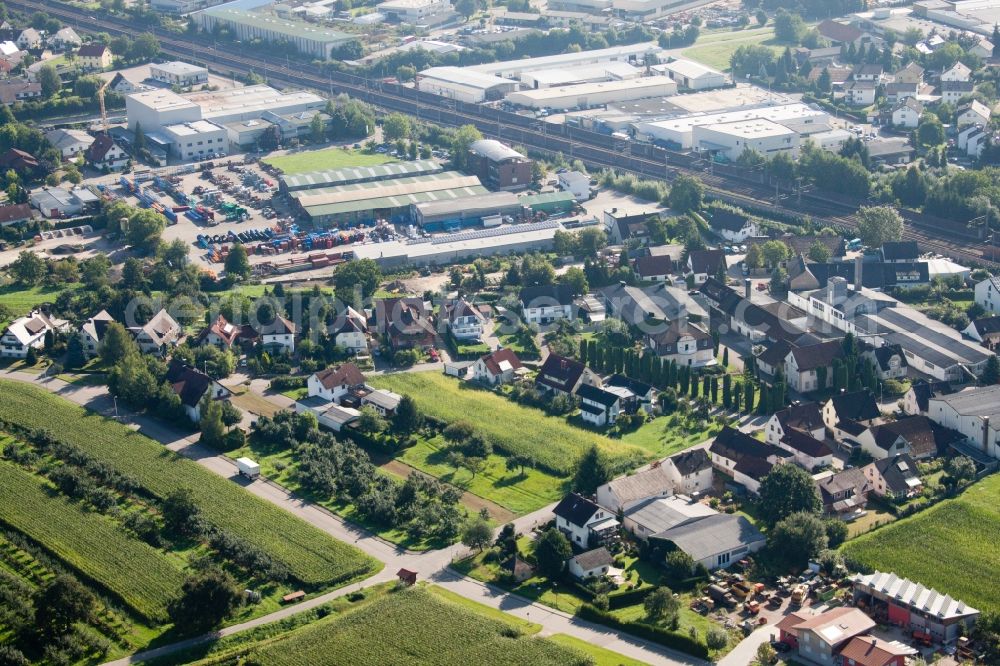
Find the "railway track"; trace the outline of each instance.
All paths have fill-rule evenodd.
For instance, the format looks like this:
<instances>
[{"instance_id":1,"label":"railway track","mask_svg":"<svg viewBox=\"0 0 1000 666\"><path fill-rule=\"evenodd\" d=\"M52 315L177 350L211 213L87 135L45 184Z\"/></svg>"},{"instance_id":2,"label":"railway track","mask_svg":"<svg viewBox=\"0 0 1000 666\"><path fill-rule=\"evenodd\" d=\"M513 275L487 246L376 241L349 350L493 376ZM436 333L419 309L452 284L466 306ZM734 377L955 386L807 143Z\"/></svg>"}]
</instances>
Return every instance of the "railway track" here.
<instances>
[{"instance_id":1,"label":"railway track","mask_svg":"<svg viewBox=\"0 0 1000 666\"><path fill-rule=\"evenodd\" d=\"M729 175L723 175L697 168L698 158L646 144L629 142L628 147L615 145L611 137L579 128L562 125L552 130L536 120L481 105L472 105L431 95L411 88L374 81L345 72L323 71L311 64L296 64L295 68L255 57L250 57L219 44L209 47L158 28L153 28L164 52L177 57L198 59L218 73L225 74L256 72L273 81L332 94L343 92L386 111L398 111L446 126L475 125L485 136L527 146L549 154L561 153L571 159L579 159L589 165L656 179L671 180L680 172L696 172L711 196L735 205L785 216L811 216L847 229L857 229L856 204L840 201L812 192L797 192ZM28 12L43 11L89 31L134 35L138 29L128 22L108 17L98 18L74 7L31 0L8 0L8 6ZM992 266L1000 266L966 244L943 238L925 225L919 214L910 214L903 238L917 241L925 249L963 261Z\"/></svg>"}]
</instances>

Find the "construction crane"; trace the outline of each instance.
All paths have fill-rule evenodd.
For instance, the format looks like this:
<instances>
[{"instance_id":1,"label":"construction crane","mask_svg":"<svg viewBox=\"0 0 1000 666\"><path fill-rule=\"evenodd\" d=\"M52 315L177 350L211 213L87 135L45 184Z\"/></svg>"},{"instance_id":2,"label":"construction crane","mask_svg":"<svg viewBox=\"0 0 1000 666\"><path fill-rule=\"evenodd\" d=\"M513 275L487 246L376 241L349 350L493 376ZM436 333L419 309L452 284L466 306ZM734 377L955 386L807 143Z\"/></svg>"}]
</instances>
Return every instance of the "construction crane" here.
<instances>
[{"instance_id":1,"label":"construction crane","mask_svg":"<svg viewBox=\"0 0 1000 666\"><path fill-rule=\"evenodd\" d=\"M103 132L107 137L109 128L105 103L105 91L111 82L111 78L103 83L103 84L96 93L98 98Z\"/></svg>"}]
</instances>

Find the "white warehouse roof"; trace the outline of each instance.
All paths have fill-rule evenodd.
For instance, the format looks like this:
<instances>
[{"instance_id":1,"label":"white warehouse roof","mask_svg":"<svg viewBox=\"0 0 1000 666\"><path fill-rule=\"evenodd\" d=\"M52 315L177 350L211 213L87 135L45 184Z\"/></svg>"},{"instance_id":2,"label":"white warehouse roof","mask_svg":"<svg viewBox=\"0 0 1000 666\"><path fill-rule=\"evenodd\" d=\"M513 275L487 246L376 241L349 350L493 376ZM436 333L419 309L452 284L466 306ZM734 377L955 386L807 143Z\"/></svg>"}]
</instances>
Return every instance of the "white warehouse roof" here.
<instances>
[{"instance_id":1,"label":"white warehouse roof","mask_svg":"<svg viewBox=\"0 0 1000 666\"><path fill-rule=\"evenodd\" d=\"M893 599L902 605L923 611L936 618L945 619L978 614L978 610L947 595L943 595L935 590L891 573L876 572L869 575L858 574L854 578L855 583L862 585Z\"/></svg>"},{"instance_id":2,"label":"white warehouse roof","mask_svg":"<svg viewBox=\"0 0 1000 666\"><path fill-rule=\"evenodd\" d=\"M721 72L693 61L687 60L680 59L664 64L655 66L655 69L672 72L676 73L684 77L692 79L708 76L724 76Z\"/></svg>"},{"instance_id":3,"label":"white warehouse roof","mask_svg":"<svg viewBox=\"0 0 1000 666\"><path fill-rule=\"evenodd\" d=\"M203 72L207 72L207 68L180 61L172 61L170 62L150 65L153 68L165 72L176 75L194 74Z\"/></svg>"},{"instance_id":4,"label":"white warehouse roof","mask_svg":"<svg viewBox=\"0 0 1000 666\"><path fill-rule=\"evenodd\" d=\"M775 136L782 136L795 133L794 131L784 126L769 120L760 118L745 120L699 126L699 127L728 135L745 139L752 139Z\"/></svg>"},{"instance_id":5,"label":"white warehouse roof","mask_svg":"<svg viewBox=\"0 0 1000 666\"><path fill-rule=\"evenodd\" d=\"M570 66L577 64L597 63L607 61L627 61L631 58L641 60L647 54L659 54L662 50L656 42L646 42L623 46L618 46L602 49L560 54L477 65L466 68L486 74L499 74L513 72L533 71Z\"/></svg>"},{"instance_id":6,"label":"white warehouse roof","mask_svg":"<svg viewBox=\"0 0 1000 666\"><path fill-rule=\"evenodd\" d=\"M471 69L452 66L441 66L427 69L420 72L420 78L428 78L482 90L488 90L499 85L511 85L512 81Z\"/></svg>"},{"instance_id":7,"label":"white warehouse roof","mask_svg":"<svg viewBox=\"0 0 1000 666\"><path fill-rule=\"evenodd\" d=\"M636 99L674 95L677 91L677 84L667 76L651 76L636 79L607 81L516 92L508 94L506 98L510 103L528 107L550 107L556 109L563 109L581 105L596 105L618 100Z\"/></svg>"}]
</instances>

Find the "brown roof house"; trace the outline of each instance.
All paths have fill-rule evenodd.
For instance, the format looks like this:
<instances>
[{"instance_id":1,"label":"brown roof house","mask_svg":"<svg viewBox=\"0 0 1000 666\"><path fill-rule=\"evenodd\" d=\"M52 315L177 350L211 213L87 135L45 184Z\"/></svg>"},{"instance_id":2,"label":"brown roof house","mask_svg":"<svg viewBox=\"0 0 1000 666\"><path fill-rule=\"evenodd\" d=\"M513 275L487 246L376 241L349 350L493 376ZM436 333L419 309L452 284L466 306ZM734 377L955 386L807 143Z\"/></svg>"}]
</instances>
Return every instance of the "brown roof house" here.
<instances>
[{"instance_id":1,"label":"brown roof house","mask_svg":"<svg viewBox=\"0 0 1000 666\"><path fill-rule=\"evenodd\" d=\"M542 391L568 395L574 395L581 385L600 387L602 383L600 378L581 362L554 354L549 354L535 379L536 388Z\"/></svg>"},{"instance_id":2,"label":"brown roof house","mask_svg":"<svg viewBox=\"0 0 1000 666\"><path fill-rule=\"evenodd\" d=\"M376 332L384 337L385 342L394 350L409 349L425 349L433 347L436 341L436 332L431 316L431 306L421 298L413 297L399 297L379 300L375 304L375 322Z\"/></svg>"},{"instance_id":3,"label":"brown roof house","mask_svg":"<svg viewBox=\"0 0 1000 666\"><path fill-rule=\"evenodd\" d=\"M512 349L499 349L490 353L482 356L472 365L472 375L473 379L492 385L502 384L511 382L523 367L519 358Z\"/></svg>"},{"instance_id":4,"label":"brown roof house","mask_svg":"<svg viewBox=\"0 0 1000 666\"><path fill-rule=\"evenodd\" d=\"M81 46L77 52L77 56L80 66L86 70L104 70L111 66L113 58L113 54L108 46L98 43L90 43Z\"/></svg>"}]
</instances>

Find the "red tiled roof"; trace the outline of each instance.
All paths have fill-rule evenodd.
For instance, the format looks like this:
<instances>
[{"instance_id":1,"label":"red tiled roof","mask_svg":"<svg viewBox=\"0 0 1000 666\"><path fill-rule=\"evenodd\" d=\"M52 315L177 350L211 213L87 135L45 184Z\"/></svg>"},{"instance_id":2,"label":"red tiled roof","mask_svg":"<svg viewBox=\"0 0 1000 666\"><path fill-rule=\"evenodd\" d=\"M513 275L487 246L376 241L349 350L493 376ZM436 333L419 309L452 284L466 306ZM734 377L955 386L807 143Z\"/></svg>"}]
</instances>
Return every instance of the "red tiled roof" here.
<instances>
[{"instance_id":1,"label":"red tiled roof","mask_svg":"<svg viewBox=\"0 0 1000 666\"><path fill-rule=\"evenodd\" d=\"M336 368L328 368L316 374L317 379L325 388L330 389L340 385L356 386L364 383L364 376L354 363L347 363Z\"/></svg>"},{"instance_id":2,"label":"red tiled roof","mask_svg":"<svg viewBox=\"0 0 1000 666\"><path fill-rule=\"evenodd\" d=\"M522 366L519 358L513 350L509 349L498 349L490 354L484 355L482 359L488 371L493 375L497 375L502 374L503 370L501 369L499 364L504 361L508 362L515 371Z\"/></svg>"}]
</instances>

